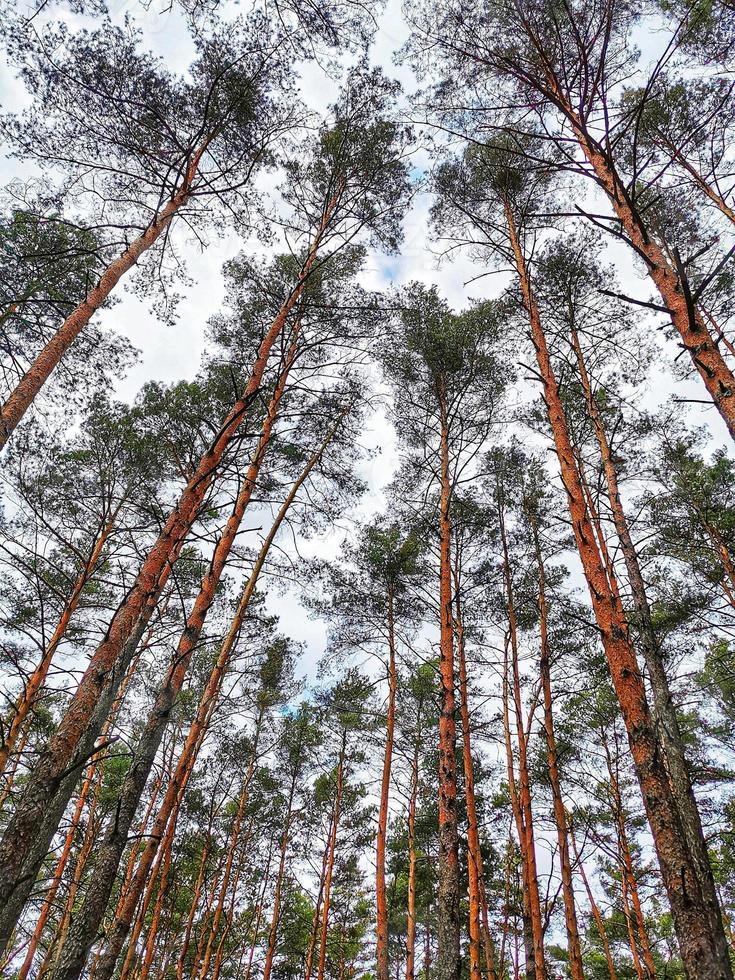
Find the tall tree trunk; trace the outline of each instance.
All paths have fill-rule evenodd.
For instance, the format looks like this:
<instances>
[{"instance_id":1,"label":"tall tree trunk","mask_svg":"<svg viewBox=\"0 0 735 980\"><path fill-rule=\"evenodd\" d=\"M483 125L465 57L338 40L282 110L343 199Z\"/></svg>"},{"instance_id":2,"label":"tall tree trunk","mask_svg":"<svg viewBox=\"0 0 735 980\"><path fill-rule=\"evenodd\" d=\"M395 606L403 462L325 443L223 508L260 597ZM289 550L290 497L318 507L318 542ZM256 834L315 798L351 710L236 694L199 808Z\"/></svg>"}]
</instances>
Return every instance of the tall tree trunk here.
<instances>
[{"instance_id":1,"label":"tall tree trunk","mask_svg":"<svg viewBox=\"0 0 735 980\"><path fill-rule=\"evenodd\" d=\"M149 553L125 599L115 614L102 642L91 659L74 696L53 737L37 762L0 844L0 905L5 904L31 869L22 868L41 827L49 801L67 772L76 748L88 728L96 706L138 625L147 622L153 613L172 568L172 564L192 526L229 444L236 434L260 388L271 351L291 312L299 301L317 257L318 248L330 222L337 200L336 195L328 203L297 281L262 340L245 390L229 412L211 446L204 454L153 548ZM4 915L0 918L0 948L4 949L18 918Z\"/></svg>"},{"instance_id":2,"label":"tall tree trunk","mask_svg":"<svg viewBox=\"0 0 735 980\"><path fill-rule=\"evenodd\" d=\"M146 939L146 943L142 965L135 980L147 980L151 970L156 950L163 906L168 893L173 846L173 834L163 853L162 867L151 920Z\"/></svg>"},{"instance_id":3,"label":"tall tree trunk","mask_svg":"<svg viewBox=\"0 0 735 980\"><path fill-rule=\"evenodd\" d=\"M182 944L177 961L177 980L183 980L184 968L190 945L196 913L198 908L206 872L206 866L210 851L211 841L211 825L202 850L199 869L196 880Z\"/></svg>"},{"instance_id":4,"label":"tall tree trunk","mask_svg":"<svg viewBox=\"0 0 735 980\"><path fill-rule=\"evenodd\" d=\"M96 855L95 873L54 975L54 980L75 980L80 975L108 903L119 865L137 809L176 701L181 691L194 653L198 646L206 620L254 489L270 440L290 371L296 355L300 321L296 321L291 343L268 406L257 445L226 526L214 549L210 564L181 636L169 670L161 685L136 748L133 761L127 773L118 798L115 821L111 823Z\"/></svg>"},{"instance_id":5,"label":"tall tree trunk","mask_svg":"<svg viewBox=\"0 0 735 980\"><path fill-rule=\"evenodd\" d=\"M298 492L319 462L349 409L349 404L342 411L306 464L286 497L260 550L243 592L234 617L199 702L196 715L185 740L176 768L168 787L124 902L107 933L107 942L99 961L95 980L110 980L135 914L135 910L164 831L179 794L183 792L190 776L200 746L217 703L222 684L228 670L234 649L261 571L274 540Z\"/></svg>"},{"instance_id":6,"label":"tall tree trunk","mask_svg":"<svg viewBox=\"0 0 735 980\"><path fill-rule=\"evenodd\" d=\"M243 980L250 980L255 952L258 945L258 939L260 932L260 925L264 908L265 896L270 883L270 871L273 854L272 840L271 842L263 878L263 883L256 906L254 918L254 923L251 918L251 925L253 925L253 939L248 951L248 962L243 976ZM238 968L238 976L241 974Z\"/></svg>"},{"instance_id":7,"label":"tall tree trunk","mask_svg":"<svg viewBox=\"0 0 735 980\"><path fill-rule=\"evenodd\" d=\"M227 853L219 890L219 894L201 964L198 975L199 980L204 980L208 973L229 887L230 883L235 856L240 840L243 818L247 801L249 797L249 788L252 777L255 771L256 758L254 754L241 790L239 801L228 844Z\"/></svg>"},{"instance_id":8,"label":"tall tree trunk","mask_svg":"<svg viewBox=\"0 0 735 980\"><path fill-rule=\"evenodd\" d=\"M653 709L665 755L671 784L683 830L709 912L713 935L717 934L722 917L698 807L693 791L682 735L675 707L672 699L661 647L653 622L645 584L636 548L633 542L620 495L617 472L601 413L590 380L578 331L573 326L570 332L589 415L592 421L600 452L612 516L625 564L635 612L634 625L639 635L641 651L648 671L653 697Z\"/></svg>"},{"instance_id":9,"label":"tall tree trunk","mask_svg":"<svg viewBox=\"0 0 735 980\"><path fill-rule=\"evenodd\" d=\"M512 811L518 837L521 859L523 934L526 960L525 967L528 980L536 980L535 951L529 899L529 869L527 857L525 817L521 807L515 775L514 757L511 740L510 711L509 667L508 648L511 641L507 637L504 652L504 666L502 688L504 739L505 746L508 784Z\"/></svg>"},{"instance_id":10,"label":"tall tree trunk","mask_svg":"<svg viewBox=\"0 0 735 980\"><path fill-rule=\"evenodd\" d=\"M298 775L298 767L294 766L293 776L290 787L285 823L281 838L280 857L275 886L272 915L265 961L263 971L263 980L270 980L276 949L280 919L281 903L281 896L285 873L294 796L296 791L296 783Z\"/></svg>"},{"instance_id":11,"label":"tall tree trunk","mask_svg":"<svg viewBox=\"0 0 735 980\"><path fill-rule=\"evenodd\" d=\"M524 303L528 316L540 374L543 380L544 398L565 488L575 537L611 676L628 734L630 746L657 852L684 964L692 976L710 976L715 980L731 980L732 970L728 959L723 961L717 937L713 938L711 918L686 841L660 749L655 725L649 709L643 681L629 636L623 611L615 600L595 540L566 422L565 414L512 211L506 204L506 219Z\"/></svg>"},{"instance_id":12,"label":"tall tree trunk","mask_svg":"<svg viewBox=\"0 0 735 980\"><path fill-rule=\"evenodd\" d=\"M531 790L528 762L528 738L524 729L519 667L517 624L513 583L502 501L500 501L498 519L503 553L503 573L505 585L511 655L511 674L518 746L518 788L515 792L517 807L521 818L518 822L519 840L525 873L525 890L531 927L534 975L537 980L546 980L546 972L544 951L543 918L538 882ZM509 768L512 774L513 759L510 747L510 722L506 717L507 732L506 745Z\"/></svg>"},{"instance_id":13,"label":"tall tree trunk","mask_svg":"<svg viewBox=\"0 0 735 980\"><path fill-rule=\"evenodd\" d=\"M18 738L27 716L35 704L59 645L64 637L70 620L77 608L85 587L94 573L105 545L114 526L114 518L104 523L97 536L89 556L80 571L60 616L59 621L40 661L24 685L23 693L17 703L4 741L0 748L0 773L5 771L9 757L14 750Z\"/></svg>"},{"instance_id":14,"label":"tall tree trunk","mask_svg":"<svg viewBox=\"0 0 735 980\"><path fill-rule=\"evenodd\" d=\"M344 730L336 775L335 798L332 822L332 830L329 842L329 854L325 879L320 942L317 975L317 980L324 980L327 954L331 887L335 862L337 839L344 783L344 768L346 749L346 730Z\"/></svg>"},{"instance_id":15,"label":"tall tree trunk","mask_svg":"<svg viewBox=\"0 0 735 980\"><path fill-rule=\"evenodd\" d=\"M411 776L411 785L407 823L408 833L408 866L407 905L406 960L406 980L415 980L416 903L416 876L417 864L416 841L416 812L419 778L419 754L421 734L420 714L421 706L419 705L416 736L414 747Z\"/></svg>"},{"instance_id":16,"label":"tall tree trunk","mask_svg":"<svg viewBox=\"0 0 735 980\"><path fill-rule=\"evenodd\" d=\"M121 278L133 268L143 254L151 248L169 226L177 212L188 202L193 192L199 165L211 138L209 136L193 153L185 172L181 186L149 224L145 231L107 267L94 288L69 316L35 359L0 410L0 449L4 446L39 392L81 331L107 299Z\"/></svg>"},{"instance_id":17,"label":"tall tree trunk","mask_svg":"<svg viewBox=\"0 0 735 980\"><path fill-rule=\"evenodd\" d=\"M331 848L330 847L334 817L334 812L331 813L327 836L327 841L324 847L320 876L312 921L312 928L305 960L304 980L311 980L314 956L319 935L319 928L322 904Z\"/></svg>"},{"instance_id":18,"label":"tall tree trunk","mask_svg":"<svg viewBox=\"0 0 735 980\"><path fill-rule=\"evenodd\" d=\"M494 963L487 919L487 907L484 891L484 877L475 794L475 785L471 744L470 719L464 626L462 612L460 581L457 558L454 570L455 609L454 618L456 632L459 673L460 710L462 725L463 747L463 763L465 786L465 802L467 813L468 857L469 932L470 980L481 980L481 956L484 952L487 980L496 980ZM483 929L483 914L485 921Z\"/></svg>"},{"instance_id":19,"label":"tall tree trunk","mask_svg":"<svg viewBox=\"0 0 735 980\"><path fill-rule=\"evenodd\" d=\"M458 980L460 969L459 875L457 810L455 687L451 568L451 523L450 514L451 492L449 454L449 426L447 413L445 383L443 377L439 381L438 400L441 424L439 533L440 553L439 607L440 625L440 670L439 762L438 785L439 860L437 903L437 927L438 947L436 969L438 980Z\"/></svg>"},{"instance_id":20,"label":"tall tree trunk","mask_svg":"<svg viewBox=\"0 0 735 980\"><path fill-rule=\"evenodd\" d=\"M618 980L614 962L603 918L586 874L582 860L576 845L576 841L573 827L569 826L569 831L571 844L575 859L575 865L582 879L595 923L602 943L609 975L609 980Z\"/></svg>"},{"instance_id":21,"label":"tall tree trunk","mask_svg":"<svg viewBox=\"0 0 735 980\"><path fill-rule=\"evenodd\" d=\"M539 580L538 606L540 629L540 669L544 706L544 727L547 751L547 766L552 795L554 819L556 824L568 945L569 967L573 980L584 980L582 957L573 886L566 815L562 795L553 718L553 704L550 668L551 653L548 636L548 611L546 593L546 575L536 516L532 508L527 508L526 512L532 530Z\"/></svg>"},{"instance_id":22,"label":"tall tree trunk","mask_svg":"<svg viewBox=\"0 0 735 980\"><path fill-rule=\"evenodd\" d=\"M632 856L626 828L626 817L618 775L605 735L601 732L601 739L605 754L610 783L613 813L615 817L624 899L629 895L643 959L643 973L646 979L657 976L643 914ZM632 936L632 945L635 958L635 937Z\"/></svg>"},{"instance_id":23,"label":"tall tree trunk","mask_svg":"<svg viewBox=\"0 0 735 980\"><path fill-rule=\"evenodd\" d=\"M389 583L387 597L387 620L389 651L388 676L389 688L386 730L376 846L376 980L389 980L388 933L388 916L385 867L386 843L389 808L389 797L395 721L396 675L394 608L393 586Z\"/></svg>"}]
</instances>

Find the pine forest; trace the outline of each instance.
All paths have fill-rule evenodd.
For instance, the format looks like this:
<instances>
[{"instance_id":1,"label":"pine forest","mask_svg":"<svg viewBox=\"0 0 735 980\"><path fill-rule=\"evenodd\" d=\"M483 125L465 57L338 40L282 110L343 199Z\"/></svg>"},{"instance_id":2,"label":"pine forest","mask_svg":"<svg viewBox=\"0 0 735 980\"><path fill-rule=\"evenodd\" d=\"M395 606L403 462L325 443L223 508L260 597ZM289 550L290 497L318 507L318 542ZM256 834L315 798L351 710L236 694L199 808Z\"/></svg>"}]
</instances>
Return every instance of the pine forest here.
<instances>
[{"instance_id":1,"label":"pine forest","mask_svg":"<svg viewBox=\"0 0 735 980\"><path fill-rule=\"evenodd\" d=\"M0 0L0 977L26 980L734 980L735 949L735 149L735 0Z\"/></svg>"}]
</instances>

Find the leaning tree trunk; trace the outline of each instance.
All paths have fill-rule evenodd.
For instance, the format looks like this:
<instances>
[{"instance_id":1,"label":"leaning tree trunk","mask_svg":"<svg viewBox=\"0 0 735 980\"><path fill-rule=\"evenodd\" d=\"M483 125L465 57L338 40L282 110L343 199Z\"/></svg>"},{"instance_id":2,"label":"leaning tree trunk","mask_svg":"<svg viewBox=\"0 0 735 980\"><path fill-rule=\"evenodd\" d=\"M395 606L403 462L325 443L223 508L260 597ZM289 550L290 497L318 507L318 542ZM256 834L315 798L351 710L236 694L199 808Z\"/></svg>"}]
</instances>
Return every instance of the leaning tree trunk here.
<instances>
[{"instance_id":1,"label":"leaning tree trunk","mask_svg":"<svg viewBox=\"0 0 735 980\"><path fill-rule=\"evenodd\" d=\"M268 406L257 445L227 524L215 547L210 564L181 636L170 668L160 687L118 798L115 820L111 822L96 855L95 872L53 975L53 980L76 980L82 971L107 906L134 817L175 704L183 686L193 655L198 646L205 622L257 481L295 357L300 321L296 322L289 350Z\"/></svg>"},{"instance_id":2,"label":"leaning tree trunk","mask_svg":"<svg viewBox=\"0 0 735 980\"><path fill-rule=\"evenodd\" d=\"M239 635L260 574L270 549L284 520L300 489L318 464L350 407L349 403L340 413L319 446L309 459L284 500L270 530L261 547L213 669L206 684L175 769L126 896L107 933L105 947L98 961L95 980L110 980L134 918L137 905L144 888L161 839L164 833L177 800L187 785L201 744L217 702L222 684L229 668Z\"/></svg>"},{"instance_id":3,"label":"leaning tree trunk","mask_svg":"<svg viewBox=\"0 0 735 980\"><path fill-rule=\"evenodd\" d=\"M592 388L578 332L572 326L571 337L588 411L593 424L600 452L612 516L628 576L635 613L635 625L639 634L642 654L647 667L653 696L653 706L666 758L666 762L682 825L709 912L713 935L717 933L722 916L698 807L694 795L679 722L671 694L661 648L654 625L637 551L634 545L621 499L616 468L603 419Z\"/></svg>"},{"instance_id":4,"label":"leaning tree trunk","mask_svg":"<svg viewBox=\"0 0 735 980\"><path fill-rule=\"evenodd\" d=\"M609 980L618 980L614 961L603 917L598 905L586 874L580 854L577 848L573 827L569 827L570 839L575 859L575 865L582 879L596 926L602 943L609 975Z\"/></svg>"},{"instance_id":5,"label":"leaning tree trunk","mask_svg":"<svg viewBox=\"0 0 735 980\"><path fill-rule=\"evenodd\" d=\"M669 901L683 962L691 976L707 976L717 980L730 980L732 972L729 960L723 961L718 937L713 934L708 905L702 893L696 866L689 851L668 776L636 656L628 635L624 612L614 597L597 547L569 434L565 414L525 259L510 206L506 204L507 227L543 385L545 403L566 492L576 542L615 691L625 723L631 750Z\"/></svg>"},{"instance_id":6,"label":"leaning tree trunk","mask_svg":"<svg viewBox=\"0 0 735 980\"><path fill-rule=\"evenodd\" d=\"M193 186L201 159L207 148L209 140L205 140L192 156L180 188L170 199L145 230L124 252L107 267L98 282L85 299L67 318L34 361L0 410L0 449L4 446L43 386L82 330L107 299L121 278L132 269L144 253L151 248L169 226L175 216L193 195Z\"/></svg>"},{"instance_id":7,"label":"leaning tree trunk","mask_svg":"<svg viewBox=\"0 0 735 980\"><path fill-rule=\"evenodd\" d=\"M578 114L562 92L556 80L551 78L550 84L600 185L607 195L617 216L637 253L644 259L648 273L662 298L681 340L715 405L729 429L731 435L735 440L735 376L727 364L698 309L690 291L683 267L675 268L669 261L660 245L650 236L608 153L591 135ZM729 971L722 975L729 976L733 973L722 957L724 946L715 954L720 956L720 967Z\"/></svg>"},{"instance_id":8,"label":"leaning tree trunk","mask_svg":"<svg viewBox=\"0 0 735 980\"><path fill-rule=\"evenodd\" d=\"M83 592L95 570L114 523L112 518L104 524L97 536L89 556L79 573L69 596L61 613L58 623L41 659L24 685L22 696L17 703L4 742L0 748L0 772L4 772L26 718L34 706L47 675L55 654L66 633L71 617L77 608Z\"/></svg>"}]
</instances>

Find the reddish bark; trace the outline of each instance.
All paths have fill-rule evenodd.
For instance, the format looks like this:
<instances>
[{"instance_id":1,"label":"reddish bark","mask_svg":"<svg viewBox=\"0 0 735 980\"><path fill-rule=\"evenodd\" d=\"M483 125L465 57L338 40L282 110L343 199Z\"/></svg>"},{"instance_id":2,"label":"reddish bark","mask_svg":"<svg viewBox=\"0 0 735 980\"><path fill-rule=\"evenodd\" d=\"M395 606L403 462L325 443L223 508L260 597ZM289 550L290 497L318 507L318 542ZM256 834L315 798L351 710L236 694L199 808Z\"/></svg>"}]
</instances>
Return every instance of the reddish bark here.
<instances>
[{"instance_id":1,"label":"reddish bark","mask_svg":"<svg viewBox=\"0 0 735 980\"><path fill-rule=\"evenodd\" d=\"M103 305L121 278L133 268L143 254L150 249L169 226L177 212L191 199L200 162L209 142L208 138L193 154L187 168L180 188L169 200L144 231L123 253L108 266L97 283L84 300L67 318L34 361L0 410L0 448L2 448L53 371L97 310Z\"/></svg>"},{"instance_id":2,"label":"reddish bark","mask_svg":"<svg viewBox=\"0 0 735 980\"><path fill-rule=\"evenodd\" d=\"M546 980L546 973L544 952L543 919L538 881L530 781L528 762L528 738L524 728L519 666L517 626L513 584L502 503L499 510L499 524L503 554L503 568L509 629L512 686L518 748L518 789L514 786L512 794L515 799L516 820L523 863L525 882L524 894L528 905L533 951L533 972L537 980ZM506 734L506 751L510 778L513 774L513 755L510 740L510 722L508 709L507 672L504 676L504 691Z\"/></svg>"},{"instance_id":3,"label":"reddish bark","mask_svg":"<svg viewBox=\"0 0 735 980\"><path fill-rule=\"evenodd\" d=\"M293 802L297 787L298 767L295 766L289 793L285 823L281 837L280 852L280 857L275 886L272 915L265 961L263 972L263 980L270 980L276 949L281 906L281 896L286 866L289 838L293 813Z\"/></svg>"},{"instance_id":4,"label":"reddish bark","mask_svg":"<svg viewBox=\"0 0 735 980\"><path fill-rule=\"evenodd\" d=\"M56 651L65 635L70 619L77 608L84 589L96 568L105 545L114 525L113 519L105 523L97 536L89 556L79 573L53 634L40 661L24 685L23 693L16 705L6 738L0 749L0 772L4 772L10 755L13 751L20 732L27 716L33 707L44 683Z\"/></svg>"},{"instance_id":5,"label":"reddish bark","mask_svg":"<svg viewBox=\"0 0 735 980\"><path fill-rule=\"evenodd\" d=\"M344 782L344 766L346 750L346 731L343 731L342 742L336 774L335 797L331 833L328 846L329 853L325 878L320 941L317 974L317 980L324 980L327 954L331 889L336 853L337 839Z\"/></svg>"},{"instance_id":6,"label":"reddish bark","mask_svg":"<svg viewBox=\"0 0 735 980\"><path fill-rule=\"evenodd\" d=\"M683 961L692 975L704 975L729 980L733 972L728 962L724 963L712 938L710 915L687 847L649 707L641 674L628 634L624 613L614 595L596 543L570 438L565 415L523 252L510 206L506 204L506 220L525 308L528 315L540 375L543 380L544 398L565 488L576 542L616 694L627 729L630 746L657 852L663 880L669 899Z\"/></svg>"},{"instance_id":7,"label":"reddish bark","mask_svg":"<svg viewBox=\"0 0 735 980\"><path fill-rule=\"evenodd\" d=\"M416 870L417 864L416 841L416 809L418 792L420 727L420 714L419 714L412 766L411 785L407 824L408 828L408 876L406 950L406 980L415 980L416 901Z\"/></svg>"},{"instance_id":8,"label":"reddish bark","mask_svg":"<svg viewBox=\"0 0 735 980\"><path fill-rule=\"evenodd\" d=\"M561 782L558 765L557 749L553 718L553 704L550 668L551 655L548 634L548 611L546 593L546 576L536 517L532 507L525 509L532 529L539 579L538 603L540 630L540 670L544 707L544 722L549 780L552 793L554 819L556 824L568 946L569 966L573 980L584 980L581 947L576 912L569 847L566 813L561 792Z\"/></svg>"},{"instance_id":9,"label":"reddish bark","mask_svg":"<svg viewBox=\"0 0 735 980\"><path fill-rule=\"evenodd\" d=\"M648 273L662 298L682 342L731 434L735 439L735 377L725 361L706 324L689 293L688 284L682 280L681 270L677 270L669 261L662 247L650 236L611 159L600 144L592 137L578 114L562 92L556 79L550 78L550 87L560 107L568 119L585 156L591 165L599 184L606 193L616 214L635 249L645 259Z\"/></svg>"},{"instance_id":10,"label":"reddish bark","mask_svg":"<svg viewBox=\"0 0 735 980\"><path fill-rule=\"evenodd\" d=\"M323 897L330 854L330 845L334 815L333 811L330 818L327 836L327 843L325 844L317 894L315 902L311 933L305 961L304 980L311 980L313 961L319 934L319 927Z\"/></svg>"},{"instance_id":11,"label":"reddish bark","mask_svg":"<svg viewBox=\"0 0 735 980\"><path fill-rule=\"evenodd\" d=\"M459 885L456 758L455 683L451 567L451 522L450 513L451 491L449 461L449 428L444 380L441 376L438 388L438 403L441 426L440 447L440 496L439 519L440 567L439 594L440 641L440 696L438 797L439 853L437 908L437 927L438 947L436 968L439 980L458 980L460 967Z\"/></svg>"},{"instance_id":12,"label":"reddish bark","mask_svg":"<svg viewBox=\"0 0 735 980\"><path fill-rule=\"evenodd\" d=\"M259 576L271 546L299 490L322 457L349 407L348 405L340 414L320 445L310 458L285 499L261 548L242 595L228 633L223 642L215 665L209 677L163 800L127 895L107 934L107 944L99 961L95 980L110 980L130 927L160 841L177 800L185 790L210 720L216 707L222 683L227 673L240 631Z\"/></svg>"},{"instance_id":13,"label":"reddish bark","mask_svg":"<svg viewBox=\"0 0 735 980\"><path fill-rule=\"evenodd\" d=\"M459 672L460 708L463 739L463 764L465 783L465 803L467 812L468 858L469 942L470 980L481 980L481 954L484 954L485 967L488 980L496 980L496 976L487 913L487 905L484 887L484 877L475 794L475 787L471 743L467 672L459 574L455 564L454 574L455 602L454 622L456 631Z\"/></svg>"},{"instance_id":14,"label":"reddish bark","mask_svg":"<svg viewBox=\"0 0 735 980\"><path fill-rule=\"evenodd\" d=\"M570 839L575 859L575 865L582 879L595 923L602 943L607 965L610 980L617 980L617 975L603 918L595 898L585 871L584 866L577 848L574 830L570 827Z\"/></svg>"}]
</instances>

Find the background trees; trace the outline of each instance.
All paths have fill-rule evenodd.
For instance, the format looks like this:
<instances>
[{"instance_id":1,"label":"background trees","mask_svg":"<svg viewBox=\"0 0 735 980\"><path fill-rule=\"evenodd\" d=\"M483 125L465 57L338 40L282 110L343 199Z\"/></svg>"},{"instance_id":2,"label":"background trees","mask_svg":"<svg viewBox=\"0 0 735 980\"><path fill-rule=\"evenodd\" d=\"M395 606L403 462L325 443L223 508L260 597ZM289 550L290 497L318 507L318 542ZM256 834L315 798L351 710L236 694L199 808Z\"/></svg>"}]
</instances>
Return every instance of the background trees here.
<instances>
[{"instance_id":1,"label":"background trees","mask_svg":"<svg viewBox=\"0 0 735 980\"><path fill-rule=\"evenodd\" d=\"M511 2L414 2L382 12L348 0L319 4L277 0L236 9L224 2L106 10L96 2L2 11L3 43L14 78L0 128L10 178L0 198L0 337L3 395L0 627L0 867L2 974L58 980L261 980L461 980L733 975L732 678L735 589L732 429L732 12L729 5ZM412 35L398 57L405 91L392 78L386 24Z\"/></svg>"}]
</instances>

